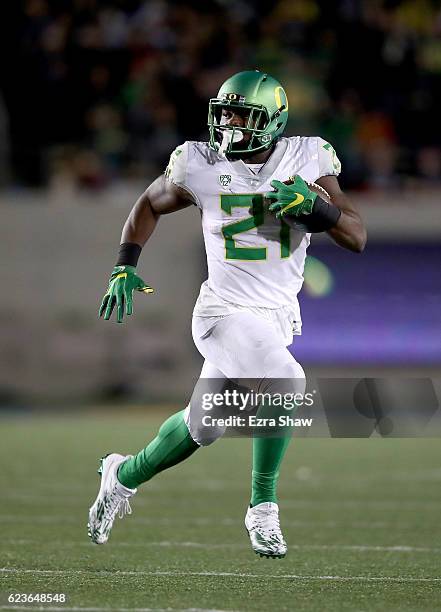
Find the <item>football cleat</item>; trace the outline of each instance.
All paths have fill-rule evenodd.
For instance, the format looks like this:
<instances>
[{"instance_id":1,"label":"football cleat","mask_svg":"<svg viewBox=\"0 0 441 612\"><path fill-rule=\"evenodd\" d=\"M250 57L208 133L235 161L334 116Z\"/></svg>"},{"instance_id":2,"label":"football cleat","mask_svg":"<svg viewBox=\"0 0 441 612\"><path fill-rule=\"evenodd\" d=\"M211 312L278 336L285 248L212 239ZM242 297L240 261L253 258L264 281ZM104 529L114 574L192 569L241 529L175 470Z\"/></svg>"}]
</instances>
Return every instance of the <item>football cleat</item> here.
<instances>
[{"instance_id":1,"label":"football cleat","mask_svg":"<svg viewBox=\"0 0 441 612\"><path fill-rule=\"evenodd\" d=\"M117 478L117 472L119 465L132 456L131 455L125 456L119 454L113 453L102 458L100 467L98 471L101 475L101 482L98 496L89 511L88 534L94 544L103 544L107 542L115 519L118 513L121 519L127 514L132 514L129 500L137 491L137 489L130 489L121 484Z\"/></svg>"},{"instance_id":2,"label":"football cleat","mask_svg":"<svg viewBox=\"0 0 441 612\"><path fill-rule=\"evenodd\" d=\"M287 546L282 534L279 521L279 509L277 504L272 502L265 502L248 508L245 519L245 524L251 543L253 550L262 557L273 558L281 558L285 557L287 550Z\"/></svg>"}]
</instances>

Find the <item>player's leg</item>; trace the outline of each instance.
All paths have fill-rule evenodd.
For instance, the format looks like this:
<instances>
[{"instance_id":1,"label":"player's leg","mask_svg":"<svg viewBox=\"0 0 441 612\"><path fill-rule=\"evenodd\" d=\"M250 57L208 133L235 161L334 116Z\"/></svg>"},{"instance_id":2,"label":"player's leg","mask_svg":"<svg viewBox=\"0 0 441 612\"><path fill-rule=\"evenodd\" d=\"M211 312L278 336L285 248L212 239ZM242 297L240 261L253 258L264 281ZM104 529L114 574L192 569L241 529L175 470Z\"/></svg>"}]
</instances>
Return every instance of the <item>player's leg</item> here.
<instances>
[{"instance_id":1,"label":"player's leg","mask_svg":"<svg viewBox=\"0 0 441 612\"><path fill-rule=\"evenodd\" d=\"M274 433L274 437L261 437L257 435L253 437L253 447L251 489L251 498L250 505L247 511L245 522L250 535L252 546L257 554L268 557L284 557L287 551L287 546L280 529L277 490L280 467L292 437L292 427L286 426ZM305 375L303 370L285 347L278 349L274 349L271 358L273 367L269 368L268 375L263 389L264 393L287 395L298 393L305 394ZM275 410L272 406L263 405L259 409L258 416L266 416L267 411L273 418L279 410L285 411L283 407ZM284 378L276 378L277 374Z\"/></svg>"},{"instance_id":2,"label":"player's leg","mask_svg":"<svg viewBox=\"0 0 441 612\"><path fill-rule=\"evenodd\" d=\"M148 481L158 473L183 461L195 452L200 447L191 436L184 419L184 410L181 410L168 418L160 427L156 437L144 448L135 455L126 459L119 467L117 475L118 479L124 486L133 489Z\"/></svg>"},{"instance_id":3,"label":"player's leg","mask_svg":"<svg viewBox=\"0 0 441 612\"><path fill-rule=\"evenodd\" d=\"M280 467L292 437L292 427L287 426L275 431L275 437L264 437L254 436L253 441L253 455L251 505L252 507L265 502L278 503L277 494L277 488ZM272 395L276 393L280 396L290 396L296 393L305 394L305 374L303 369L286 348L287 347L272 347L269 353L269 362L266 379L261 384L262 393ZM282 405L277 409L267 403L259 408L258 416L276 417L282 414L289 414Z\"/></svg>"},{"instance_id":4,"label":"player's leg","mask_svg":"<svg viewBox=\"0 0 441 612\"><path fill-rule=\"evenodd\" d=\"M259 381L259 391L270 394L283 394L305 393L305 375L302 368L285 347L283 340L269 322L251 313L243 312L223 318L212 325L195 318L193 324L193 337L200 352L231 378L240 379L241 384ZM250 508L247 513L246 522L254 550L263 555L277 557L284 556L287 548L279 527L277 498L276 493L280 466L291 438L291 428L276 432L275 437L254 437L253 444L252 491ZM267 411L269 406L261 406L261 411Z\"/></svg>"},{"instance_id":5,"label":"player's leg","mask_svg":"<svg viewBox=\"0 0 441 612\"><path fill-rule=\"evenodd\" d=\"M202 433L194 417L199 411L192 411L188 408L200 398L197 385L187 408L171 416L163 423L154 439L134 456L125 456L114 453L109 455L101 460L101 486L97 497L89 512L88 533L94 543L101 544L107 542L114 521L119 511L121 517L132 512L128 500L136 493L139 485L151 479L154 475L183 461L193 454L199 447L212 442L223 434L224 429L210 429L210 439ZM219 385L225 380L221 372L206 362L202 368L201 377L219 380Z\"/></svg>"},{"instance_id":6,"label":"player's leg","mask_svg":"<svg viewBox=\"0 0 441 612\"><path fill-rule=\"evenodd\" d=\"M205 362L189 403L186 409L170 416L161 426L156 437L143 449L134 456L129 458L122 463L118 470L118 479L124 486L133 489L146 482L158 473L175 465L185 460L201 446L206 446L220 437L225 429L212 428L204 435L204 429L196 415L202 414L200 409L201 389L205 388L204 379L215 380L217 384L216 393L223 387L225 379L222 373L209 362Z\"/></svg>"},{"instance_id":7,"label":"player's leg","mask_svg":"<svg viewBox=\"0 0 441 612\"><path fill-rule=\"evenodd\" d=\"M211 444L224 434L226 427L217 425L205 424L204 419L207 415L207 411L204 400L207 395L211 397L224 391L229 382L222 372L208 361L205 361L200 377L196 384L190 401L184 413L184 418L189 431L194 441L201 446L207 446ZM219 406L209 412L211 417L223 416L223 407Z\"/></svg>"}]
</instances>

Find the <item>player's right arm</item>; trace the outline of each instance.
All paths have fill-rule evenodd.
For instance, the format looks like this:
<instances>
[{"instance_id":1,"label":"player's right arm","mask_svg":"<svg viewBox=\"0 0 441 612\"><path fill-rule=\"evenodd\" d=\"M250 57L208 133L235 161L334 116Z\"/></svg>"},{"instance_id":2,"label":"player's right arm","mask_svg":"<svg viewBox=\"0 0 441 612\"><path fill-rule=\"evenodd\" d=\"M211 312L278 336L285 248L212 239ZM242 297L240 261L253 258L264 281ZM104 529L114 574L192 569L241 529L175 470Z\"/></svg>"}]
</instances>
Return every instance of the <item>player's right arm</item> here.
<instances>
[{"instance_id":1,"label":"player's right arm","mask_svg":"<svg viewBox=\"0 0 441 612\"><path fill-rule=\"evenodd\" d=\"M124 225L122 233L118 259L110 277L108 289L102 301L99 313L106 320L110 319L113 309L117 307L117 321L122 324L124 312L130 316L133 312L133 291L137 290L144 293L152 293L153 289L144 282L136 273L136 266L143 247L152 234L161 215L168 214L188 207L195 204L193 196L180 185L175 184L173 174L167 170L166 174L157 178L138 199L132 209Z\"/></svg>"},{"instance_id":2,"label":"player's right arm","mask_svg":"<svg viewBox=\"0 0 441 612\"><path fill-rule=\"evenodd\" d=\"M135 203L124 225L121 238L121 244L126 243L133 243L143 247L153 232L160 216L166 214L178 211L195 204L192 195L183 188L176 185L164 175L161 175L151 184Z\"/></svg>"}]
</instances>

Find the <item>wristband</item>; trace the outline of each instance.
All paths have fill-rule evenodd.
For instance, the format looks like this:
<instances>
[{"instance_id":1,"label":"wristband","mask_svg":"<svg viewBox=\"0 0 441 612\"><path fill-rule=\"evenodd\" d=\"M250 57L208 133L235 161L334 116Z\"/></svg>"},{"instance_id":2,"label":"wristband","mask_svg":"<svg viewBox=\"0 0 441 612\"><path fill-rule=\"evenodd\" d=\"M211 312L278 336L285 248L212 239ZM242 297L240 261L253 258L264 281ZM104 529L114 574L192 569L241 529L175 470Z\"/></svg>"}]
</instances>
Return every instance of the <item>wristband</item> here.
<instances>
[{"instance_id":1,"label":"wristband","mask_svg":"<svg viewBox=\"0 0 441 612\"><path fill-rule=\"evenodd\" d=\"M309 233L317 233L327 231L336 225L341 215L341 210L332 204L327 202L318 195L317 196L311 213L303 217L307 224Z\"/></svg>"},{"instance_id":2,"label":"wristband","mask_svg":"<svg viewBox=\"0 0 441 612\"><path fill-rule=\"evenodd\" d=\"M143 247L135 243L128 242L120 244L117 262L116 263L117 266L122 265L127 265L131 266L136 267Z\"/></svg>"}]
</instances>

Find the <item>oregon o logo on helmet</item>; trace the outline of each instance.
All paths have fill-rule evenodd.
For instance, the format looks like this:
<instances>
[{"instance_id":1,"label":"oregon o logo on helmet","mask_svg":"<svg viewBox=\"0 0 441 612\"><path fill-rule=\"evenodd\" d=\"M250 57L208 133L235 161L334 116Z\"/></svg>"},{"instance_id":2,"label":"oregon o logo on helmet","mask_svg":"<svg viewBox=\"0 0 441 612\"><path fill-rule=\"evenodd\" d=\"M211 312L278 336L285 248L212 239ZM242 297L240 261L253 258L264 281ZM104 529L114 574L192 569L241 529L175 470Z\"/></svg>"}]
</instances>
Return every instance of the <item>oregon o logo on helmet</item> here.
<instances>
[{"instance_id":1,"label":"oregon o logo on helmet","mask_svg":"<svg viewBox=\"0 0 441 612\"><path fill-rule=\"evenodd\" d=\"M288 100L285 92L282 86L278 86L274 88L274 93L276 104L279 109L283 106L285 107L283 111L288 111ZM281 94L282 91L284 101L282 101Z\"/></svg>"}]
</instances>

